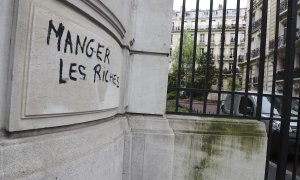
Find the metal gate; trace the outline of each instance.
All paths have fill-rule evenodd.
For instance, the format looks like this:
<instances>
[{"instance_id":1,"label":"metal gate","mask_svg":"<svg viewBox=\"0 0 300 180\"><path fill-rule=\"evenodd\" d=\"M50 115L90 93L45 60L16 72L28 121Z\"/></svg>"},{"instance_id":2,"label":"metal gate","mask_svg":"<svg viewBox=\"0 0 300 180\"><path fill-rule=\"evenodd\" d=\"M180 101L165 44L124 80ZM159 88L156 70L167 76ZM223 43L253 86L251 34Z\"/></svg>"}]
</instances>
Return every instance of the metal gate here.
<instances>
[{"instance_id":1,"label":"metal gate","mask_svg":"<svg viewBox=\"0 0 300 180\"><path fill-rule=\"evenodd\" d=\"M173 23L172 43L176 44L174 36L179 36L179 47L171 49L173 66L169 75L167 113L188 115L187 114L206 116L223 116L227 117L237 116L241 118L257 119L266 123L268 134L268 143L265 173L265 179L268 180L270 161L274 161L277 165L276 172L276 180L282 180L286 178L287 167L292 173L291 179L297 179L297 174L299 147L299 120L300 76L300 31L297 27L298 20L300 25L300 18L297 18L300 11L300 5L297 0L249 0L246 9L241 8L240 0L224 0L216 10L214 6L214 0L210 0L209 10L198 10L202 0L196 0L195 10L186 11L186 0L182 0L182 11L174 12L173 17L178 20L180 24ZM232 2L236 3L236 8L228 10L227 5ZM219 34L219 41L215 38ZM240 105L235 102L239 99ZM245 33L240 33L243 28ZM242 12L246 16L241 16ZM227 23L229 18L231 22ZM188 50L184 49L189 46Z\"/></svg>"}]
</instances>

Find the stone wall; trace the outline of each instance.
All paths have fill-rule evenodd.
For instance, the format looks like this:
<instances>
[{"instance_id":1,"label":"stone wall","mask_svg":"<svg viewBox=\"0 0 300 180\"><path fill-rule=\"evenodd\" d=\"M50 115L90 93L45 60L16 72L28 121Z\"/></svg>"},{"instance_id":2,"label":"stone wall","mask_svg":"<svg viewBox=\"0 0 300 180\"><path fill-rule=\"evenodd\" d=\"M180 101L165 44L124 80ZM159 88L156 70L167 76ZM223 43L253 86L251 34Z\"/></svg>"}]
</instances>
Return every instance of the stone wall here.
<instances>
[{"instance_id":1,"label":"stone wall","mask_svg":"<svg viewBox=\"0 0 300 180\"><path fill-rule=\"evenodd\" d=\"M2 138L0 144L0 179L10 180L21 179L35 180L58 179L65 179L80 180L87 179L91 180L106 179L122 179L123 173L124 137L126 131L126 127L127 120L123 117L117 117L119 118L109 119L105 122L94 122L82 125L61 128L42 133L36 132L34 134L26 132L15 134L7 138Z\"/></svg>"},{"instance_id":2,"label":"stone wall","mask_svg":"<svg viewBox=\"0 0 300 180\"><path fill-rule=\"evenodd\" d=\"M170 124L173 129L175 134L174 153L173 180L187 180L194 179L217 180L237 180L244 179L259 180L264 179L267 140L265 126L263 123L257 121L220 118L169 116L168 117Z\"/></svg>"},{"instance_id":3,"label":"stone wall","mask_svg":"<svg viewBox=\"0 0 300 180\"><path fill-rule=\"evenodd\" d=\"M224 125L225 120L213 123L202 119L201 126L193 120L182 120L187 117L176 118L164 116L166 100L168 64L168 56L170 44L172 0L157 1L141 0L116 1L106 0L49 0L45 1L35 0L1 0L0 5L0 112L0 179L7 180L64 179L81 180L85 179L132 180L207 179L224 175L230 179L234 173L246 173L255 172L254 179L261 176L265 143L265 135L258 123L226 122L230 129L215 130ZM233 169L226 168L224 162L232 157L239 164L232 165ZM236 130L238 125L249 128L246 135ZM256 169L246 169L246 165L255 166Z\"/></svg>"}]
</instances>

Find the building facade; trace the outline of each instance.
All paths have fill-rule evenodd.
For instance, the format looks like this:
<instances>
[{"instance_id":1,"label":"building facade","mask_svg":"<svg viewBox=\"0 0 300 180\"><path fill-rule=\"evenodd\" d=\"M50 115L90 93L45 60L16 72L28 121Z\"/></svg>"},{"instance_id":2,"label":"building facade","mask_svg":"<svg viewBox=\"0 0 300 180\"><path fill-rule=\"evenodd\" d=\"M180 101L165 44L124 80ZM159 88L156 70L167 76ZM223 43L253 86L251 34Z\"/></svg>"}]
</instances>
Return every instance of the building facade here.
<instances>
[{"instance_id":1,"label":"building facade","mask_svg":"<svg viewBox=\"0 0 300 180\"><path fill-rule=\"evenodd\" d=\"M269 40L269 48L267 49L268 55L268 63L273 67L274 61L275 38L279 39L278 40L278 45L277 50L278 54L277 58L276 75L276 90L281 93L283 90L284 69L285 61L286 34L287 18L288 0L281 0L279 8L279 12L278 37L275 37L276 22L275 19L270 22L269 27L270 25L269 35L270 33ZM299 96L300 88L300 49L299 51L300 45L300 16L299 17L300 9L300 1L298 1L297 23L296 28L297 26L296 35L296 43L295 41L296 49L294 61L294 69L293 73L294 77L293 82L293 96ZM271 6L270 12L272 17L276 17L276 10L277 8L275 0L270 0L270 8ZM268 71L267 82L267 89L271 91L273 77L273 73L270 71Z\"/></svg>"},{"instance_id":2,"label":"building facade","mask_svg":"<svg viewBox=\"0 0 300 180\"><path fill-rule=\"evenodd\" d=\"M242 78L242 88L245 89L246 84L246 70L248 67L249 71L249 82L247 85L250 91L251 90L257 90L258 81L260 53L261 34L262 18L262 0L257 0L253 1L253 12L251 17L250 12L250 1L248 1L247 10L247 22L246 35L247 33L246 40L246 52L248 48L248 41L252 41L251 42L250 59L250 64L247 65L247 61L245 57L244 61L239 62L239 66L241 70ZM265 70L264 89L268 88L267 87L267 78L269 75L270 64L268 60L265 63ZM270 18L270 5L268 8L268 22L267 29L266 42L270 42L269 41L269 31L271 22L272 20L272 23L274 18ZM249 29L249 18L253 19L252 20L251 33L251 38L250 40L248 39ZM268 59L268 52L266 52L266 59ZM267 50L269 44L267 43Z\"/></svg>"},{"instance_id":3,"label":"building facade","mask_svg":"<svg viewBox=\"0 0 300 180\"><path fill-rule=\"evenodd\" d=\"M236 15L237 14L236 9L227 9L226 16L225 40L224 53L224 61L223 69L224 67L223 75L226 76L224 79L231 76L234 63L235 41L235 37ZM210 49L215 67L219 68L220 64L221 46L222 24L223 10L222 5L219 5L219 9L213 10L212 17L212 23L211 40L210 44L212 48ZM209 10L199 10L198 26L197 43L200 47L199 51L202 53L207 51L209 27ZM245 56L245 39L246 17L246 8L241 8L240 10L237 53L238 55L238 62L244 61ZM172 22L171 47L170 51L172 55L172 53L179 45L180 35L181 29L181 25L182 11L173 11ZM196 10L189 10L191 11L186 11L184 23L184 31L194 37ZM226 89L228 84L225 79L223 87Z\"/></svg>"},{"instance_id":4,"label":"building facade","mask_svg":"<svg viewBox=\"0 0 300 180\"><path fill-rule=\"evenodd\" d=\"M277 0L268 0L268 13L266 41L266 58L265 62L264 75L264 91L272 91L273 80L275 77L275 82L276 92L282 93L283 89L284 68L285 60L286 34L287 20L287 11L288 5L287 0L282 0L280 3L279 12L278 37L275 37L276 27L276 22ZM249 14L250 0L248 4L247 25L250 17L252 18L251 48L250 54L249 75L249 82L248 86L249 90L257 90L259 69L259 63L261 35L260 29L262 24L261 22L263 1L261 0L257 0L253 2L253 12L252 17ZM300 32L298 28L296 34L296 52L294 62L294 76L293 95L298 97L300 88L300 70L299 66L300 62L299 56L300 54L299 47ZM242 87L245 88L247 63L246 60L238 64L242 72L242 80L243 84ZM277 59L276 68L274 65L274 61L275 38L279 39L278 40L278 44L277 51L278 52ZM298 0L297 28L298 27L300 26L299 9L300 5ZM246 36L246 49L248 42L248 36ZM274 67L277 74L273 75ZM248 35L248 26L246 31Z\"/></svg>"}]
</instances>

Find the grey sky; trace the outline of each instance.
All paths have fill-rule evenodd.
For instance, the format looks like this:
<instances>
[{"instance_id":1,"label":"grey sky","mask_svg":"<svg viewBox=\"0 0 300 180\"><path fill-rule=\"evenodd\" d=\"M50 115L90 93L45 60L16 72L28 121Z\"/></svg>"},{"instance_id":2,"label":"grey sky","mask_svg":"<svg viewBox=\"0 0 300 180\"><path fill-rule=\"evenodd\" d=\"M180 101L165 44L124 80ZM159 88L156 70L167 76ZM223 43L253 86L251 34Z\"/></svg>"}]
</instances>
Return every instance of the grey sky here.
<instances>
[{"instance_id":1,"label":"grey sky","mask_svg":"<svg viewBox=\"0 0 300 180\"><path fill-rule=\"evenodd\" d=\"M201 10L208 10L210 5L210 0L200 0L199 2L199 6ZM186 8L187 10L196 9L196 0L186 0ZM227 0L227 9L235 9L236 7L236 0ZM174 0L173 9L176 10L180 10L180 8L182 5L182 0ZM223 0L213 0L214 2L214 9L217 9L219 4L223 4ZM240 0L241 7L244 8L247 6L247 0Z\"/></svg>"}]
</instances>

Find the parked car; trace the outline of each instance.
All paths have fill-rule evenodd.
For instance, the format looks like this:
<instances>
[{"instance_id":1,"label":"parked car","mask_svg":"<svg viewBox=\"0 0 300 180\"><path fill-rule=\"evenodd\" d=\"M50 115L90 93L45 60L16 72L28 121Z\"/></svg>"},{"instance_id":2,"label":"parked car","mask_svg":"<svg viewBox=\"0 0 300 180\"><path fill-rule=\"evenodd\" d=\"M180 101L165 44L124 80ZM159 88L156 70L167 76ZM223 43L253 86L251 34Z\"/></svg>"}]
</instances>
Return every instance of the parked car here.
<instances>
[{"instance_id":1,"label":"parked car","mask_svg":"<svg viewBox=\"0 0 300 180\"><path fill-rule=\"evenodd\" d=\"M243 94L235 94L234 96L233 111L233 115L240 116L246 115L247 116L255 116L257 107L257 95L248 95L247 97ZM289 132L289 152L293 153L295 152L297 124L298 108L299 104L298 100L292 100L291 113L291 120ZM280 133L281 121L273 120L272 127L272 143L271 141L272 147L272 153L277 153L280 145L279 144ZM270 117L271 111L271 97L263 96L262 101L262 108L261 117ZM281 118L282 100L278 97L274 97L274 107L273 118ZM231 99L232 95L228 94L224 99L221 108L223 114L230 114L231 103ZM269 134L269 120L263 120L266 126L266 130ZM266 94L268 93L263 93Z\"/></svg>"}]
</instances>

